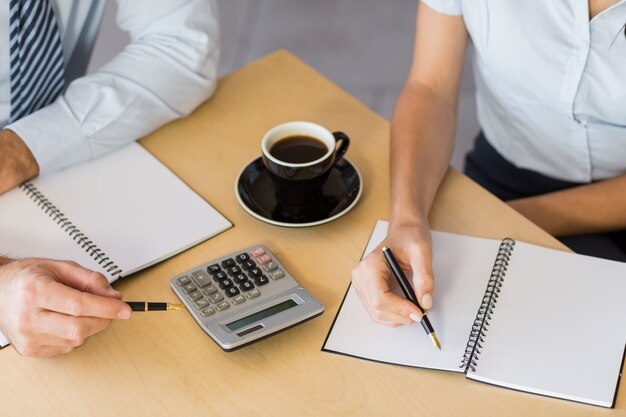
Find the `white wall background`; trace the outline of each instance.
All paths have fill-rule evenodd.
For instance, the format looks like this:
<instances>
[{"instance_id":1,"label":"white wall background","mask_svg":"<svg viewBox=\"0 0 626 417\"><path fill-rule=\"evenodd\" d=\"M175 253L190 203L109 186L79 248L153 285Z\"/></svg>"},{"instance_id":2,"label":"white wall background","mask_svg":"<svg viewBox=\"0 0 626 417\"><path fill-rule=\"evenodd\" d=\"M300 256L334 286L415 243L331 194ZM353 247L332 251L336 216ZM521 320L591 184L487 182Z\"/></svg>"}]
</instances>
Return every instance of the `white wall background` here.
<instances>
[{"instance_id":1,"label":"white wall background","mask_svg":"<svg viewBox=\"0 0 626 417\"><path fill-rule=\"evenodd\" d=\"M220 8L221 40L222 55L220 73L227 73L280 48L288 49L348 91L375 111L389 119L411 63L417 0L218 0ZM470 65L466 65L461 90L456 144L452 160L452 166L462 170L464 154L471 148L475 136L479 129L476 117L473 79ZM109 0L106 14L90 67L91 72L116 55L130 40L115 24L116 1Z\"/></svg>"}]
</instances>

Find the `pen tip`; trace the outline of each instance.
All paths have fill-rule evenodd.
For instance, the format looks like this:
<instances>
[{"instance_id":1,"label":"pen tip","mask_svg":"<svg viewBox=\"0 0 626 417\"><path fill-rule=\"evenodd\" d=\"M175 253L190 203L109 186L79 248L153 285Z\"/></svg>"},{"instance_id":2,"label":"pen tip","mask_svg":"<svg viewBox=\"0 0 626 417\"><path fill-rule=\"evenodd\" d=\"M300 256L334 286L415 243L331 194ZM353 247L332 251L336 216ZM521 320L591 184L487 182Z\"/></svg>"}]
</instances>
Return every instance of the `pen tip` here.
<instances>
[{"instance_id":1,"label":"pen tip","mask_svg":"<svg viewBox=\"0 0 626 417\"><path fill-rule=\"evenodd\" d=\"M430 336L432 340L434 345L440 350L442 350L441 347L441 345L435 333L436 332L434 332L430 334Z\"/></svg>"},{"instance_id":2,"label":"pen tip","mask_svg":"<svg viewBox=\"0 0 626 417\"><path fill-rule=\"evenodd\" d=\"M186 308L184 304L169 304L168 307L169 310L178 310Z\"/></svg>"}]
</instances>

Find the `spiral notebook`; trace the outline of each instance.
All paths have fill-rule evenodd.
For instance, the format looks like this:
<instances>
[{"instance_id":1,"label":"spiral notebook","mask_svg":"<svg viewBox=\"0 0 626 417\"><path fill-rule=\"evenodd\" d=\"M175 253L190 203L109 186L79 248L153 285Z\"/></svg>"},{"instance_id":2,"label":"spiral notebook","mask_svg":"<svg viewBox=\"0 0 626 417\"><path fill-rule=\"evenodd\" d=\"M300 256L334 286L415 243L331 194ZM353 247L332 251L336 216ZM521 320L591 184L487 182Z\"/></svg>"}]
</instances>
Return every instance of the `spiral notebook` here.
<instances>
[{"instance_id":1,"label":"spiral notebook","mask_svg":"<svg viewBox=\"0 0 626 417\"><path fill-rule=\"evenodd\" d=\"M391 328L373 323L350 285L324 344L324 351L387 363L465 373L467 378L522 391L607 407L614 406L626 345L626 264L549 249L509 239L500 241L433 231L433 266L436 282L434 307L428 314L442 345L442 352L436 349L419 324ZM366 249L365 256L386 237L387 222L378 221Z\"/></svg>"},{"instance_id":2,"label":"spiral notebook","mask_svg":"<svg viewBox=\"0 0 626 417\"><path fill-rule=\"evenodd\" d=\"M85 267L103 273L111 282L145 268L199 243L231 227L231 223L139 144L134 143L100 158L36 179L0 196L0 254L14 258L33 257L74 260ZM0 346L7 344L0 334Z\"/></svg>"}]
</instances>

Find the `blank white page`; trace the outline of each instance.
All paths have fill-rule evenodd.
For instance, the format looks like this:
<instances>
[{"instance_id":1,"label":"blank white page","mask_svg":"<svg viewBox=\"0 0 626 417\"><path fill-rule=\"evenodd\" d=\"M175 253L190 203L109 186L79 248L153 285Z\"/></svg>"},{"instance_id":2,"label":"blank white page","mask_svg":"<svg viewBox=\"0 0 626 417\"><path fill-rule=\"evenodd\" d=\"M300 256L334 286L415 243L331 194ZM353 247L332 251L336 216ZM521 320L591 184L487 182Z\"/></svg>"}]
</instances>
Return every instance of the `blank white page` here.
<instances>
[{"instance_id":1,"label":"blank white page","mask_svg":"<svg viewBox=\"0 0 626 417\"><path fill-rule=\"evenodd\" d=\"M89 161L56 173L34 180L33 184L122 269L125 276L158 262L201 242L231 226L230 222L199 196L155 158L136 142L96 160ZM220 181L207 175L207 181Z\"/></svg>"},{"instance_id":2,"label":"blank white page","mask_svg":"<svg viewBox=\"0 0 626 417\"><path fill-rule=\"evenodd\" d=\"M478 358L477 372L468 372L469 378L526 391L609 407L612 405L620 371L626 340L626 264L554 250L517 242L485 339L482 351Z\"/></svg>"},{"instance_id":3,"label":"blank white page","mask_svg":"<svg viewBox=\"0 0 626 417\"><path fill-rule=\"evenodd\" d=\"M435 281L434 306L428 315L442 345L442 352L435 348L419 323L392 328L372 322L351 285L337 316L323 349L329 351L378 361L411 366L462 372L459 368L475 316L486 287L500 243L500 241L462 236L432 231ZM378 221L364 255L366 255L385 238L388 222Z\"/></svg>"},{"instance_id":4,"label":"blank white page","mask_svg":"<svg viewBox=\"0 0 626 417\"><path fill-rule=\"evenodd\" d=\"M14 259L36 257L54 259L69 259L80 263L89 268L97 270L98 264L84 251L73 242L61 228L54 222L20 189L14 189L0 196L0 254Z\"/></svg>"}]
</instances>

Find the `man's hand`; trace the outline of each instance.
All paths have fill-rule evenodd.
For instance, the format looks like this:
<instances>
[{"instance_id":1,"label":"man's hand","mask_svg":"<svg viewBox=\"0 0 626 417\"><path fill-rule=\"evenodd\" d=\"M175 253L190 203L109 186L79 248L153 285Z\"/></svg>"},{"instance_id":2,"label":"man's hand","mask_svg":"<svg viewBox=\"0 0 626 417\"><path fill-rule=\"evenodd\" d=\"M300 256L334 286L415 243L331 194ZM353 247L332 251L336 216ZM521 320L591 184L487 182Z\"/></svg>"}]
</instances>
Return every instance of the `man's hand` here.
<instances>
[{"instance_id":1,"label":"man's hand","mask_svg":"<svg viewBox=\"0 0 626 417\"><path fill-rule=\"evenodd\" d=\"M10 130L2 130L0 133L0 194L1 194L17 186L23 182L36 176L39 174L39 167L33 155L30 150L17 134Z\"/></svg>"},{"instance_id":2,"label":"man's hand","mask_svg":"<svg viewBox=\"0 0 626 417\"><path fill-rule=\"evenodd\" d=\"M82 345L88 337L107 328L113 319L128 319L131 314L130 306L121 301L121 294L113 289L103 275L80 267L77 263L39 259L27 259L18 261L12 261L0 266L0 328L21 355L36 357L50 356L70 352L76 347Z\"/></svg>"}]
</instances>

